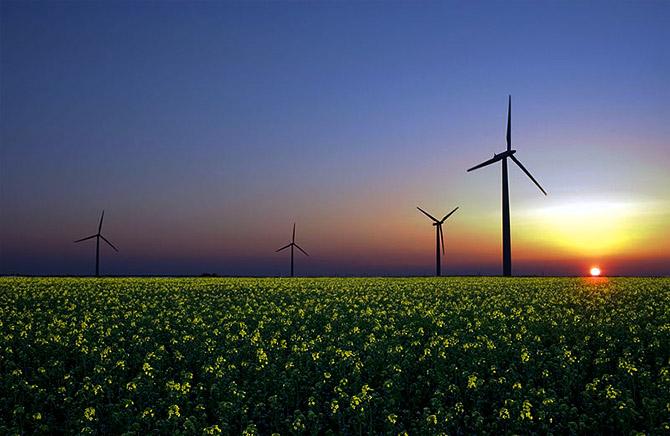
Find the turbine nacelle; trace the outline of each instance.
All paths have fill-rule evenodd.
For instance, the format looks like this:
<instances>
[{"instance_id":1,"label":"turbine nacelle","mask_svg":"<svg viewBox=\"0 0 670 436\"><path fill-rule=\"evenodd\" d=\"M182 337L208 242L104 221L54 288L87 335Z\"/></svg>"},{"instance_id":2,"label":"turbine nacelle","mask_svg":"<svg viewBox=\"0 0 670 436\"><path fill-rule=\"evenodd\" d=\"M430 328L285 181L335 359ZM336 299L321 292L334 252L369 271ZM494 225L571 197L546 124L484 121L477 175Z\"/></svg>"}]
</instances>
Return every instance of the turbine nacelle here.
<instances>
[{"instance_id":1,"label":"turbine nacelle","mask_svg":"<svg viewBox=\"0 0 670 436\"><path fill-rule=\"evenodd\" d=\"M498 154L494 153L494 158L501 158L510 157L518 151L514 149L510 149Z\"/></svg>"}]
</instances>

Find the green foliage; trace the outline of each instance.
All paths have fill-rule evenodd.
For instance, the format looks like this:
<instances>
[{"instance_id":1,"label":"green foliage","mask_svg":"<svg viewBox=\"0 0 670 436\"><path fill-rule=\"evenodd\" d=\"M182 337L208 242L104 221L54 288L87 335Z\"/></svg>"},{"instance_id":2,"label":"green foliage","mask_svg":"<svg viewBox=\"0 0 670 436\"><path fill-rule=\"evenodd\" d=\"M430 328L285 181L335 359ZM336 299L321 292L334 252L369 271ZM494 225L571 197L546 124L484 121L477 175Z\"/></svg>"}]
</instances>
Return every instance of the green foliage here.
<instances>
[{"instance_id":1,"label":"green foliage","mask_svg":"<svg viewBox=\"0 0 670 436\"><path fill-rule=\"evenodd\" d=\"M489 278L389 279L51 279L0 278L0 434L53 433L128 434L323 434L556 433L668 433L670 429L670 279L513 279Z\"/></svg>"}]
</instances>

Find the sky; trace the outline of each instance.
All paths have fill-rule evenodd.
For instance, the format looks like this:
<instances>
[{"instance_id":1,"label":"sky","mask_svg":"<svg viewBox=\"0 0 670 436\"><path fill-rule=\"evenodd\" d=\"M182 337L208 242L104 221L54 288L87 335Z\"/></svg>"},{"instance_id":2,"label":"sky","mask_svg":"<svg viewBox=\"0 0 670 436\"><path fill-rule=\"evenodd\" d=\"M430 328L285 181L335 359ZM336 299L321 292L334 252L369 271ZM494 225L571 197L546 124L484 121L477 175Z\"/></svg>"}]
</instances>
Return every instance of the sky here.
<instances>
[{"instance_id":1,"label":"sky","mask_svg":"<svg viewBox=\"0 0 670 436\"><path fill-rule=\"evenodd\" d=\"M102 274L161 274L287 275L290 255L274 251L290 241L293 222L297 223L296 240L311 256L296 255L296 272L301 275L429 275L435 270L435 228L415 207L441 217L458 205L459 210L446 221L443 274L501 274L501 171L499 163L467 174L466 169L504 150L508 95L512 95L512 141L518 157L549 194L545 197L515 165L510 170L513 273L533 275L580 275L596 264L608 275L670 275L670 26L669 1L616 2L73 2L0 2L0 274L93 274L96 242L72 242L95 233L102 209L106 210L102 234L120 249L100 248Z\"/></svg>"}]
</instances>

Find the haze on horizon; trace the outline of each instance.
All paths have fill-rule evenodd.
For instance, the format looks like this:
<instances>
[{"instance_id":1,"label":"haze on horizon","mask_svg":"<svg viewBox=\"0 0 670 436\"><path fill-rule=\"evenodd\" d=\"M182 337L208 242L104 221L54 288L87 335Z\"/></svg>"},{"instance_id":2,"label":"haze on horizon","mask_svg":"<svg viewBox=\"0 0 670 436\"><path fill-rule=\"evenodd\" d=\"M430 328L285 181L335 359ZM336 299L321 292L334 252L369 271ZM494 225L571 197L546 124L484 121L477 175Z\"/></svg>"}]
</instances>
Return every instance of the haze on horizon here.
<instances>
[{"instance_id":1,"label":"haze on horizon","mask_svg":"<svg viewBox=\"0 0 670 436\"><path fill-rule=\"evenodd\" d=\"M601 267L604 275L669 275L670 271L670 59L670 2L424 2L363 3L119 2L1 2L0 9L0 274L91 274L94 266L94 243L72 244L75 239L95 232L101 209L105 209L105 233L121 251L101 248L102 274L186 274L275 275L288 273L288 256L273 251L289 239L293 222L297 222L297 238L311 256L295 260L297 275L431 275L434 269L434 230L415 206L440 217L458 205L460 209L444 227L446 253L442 274L500 274L500 168L496 165L468 174L465 170L504 148L507 94L513 97L512 139L524 163L548 192L545 198L517 167L510 167L513 274L585 274L594 263Z\"/></svg>"}]
</instances>

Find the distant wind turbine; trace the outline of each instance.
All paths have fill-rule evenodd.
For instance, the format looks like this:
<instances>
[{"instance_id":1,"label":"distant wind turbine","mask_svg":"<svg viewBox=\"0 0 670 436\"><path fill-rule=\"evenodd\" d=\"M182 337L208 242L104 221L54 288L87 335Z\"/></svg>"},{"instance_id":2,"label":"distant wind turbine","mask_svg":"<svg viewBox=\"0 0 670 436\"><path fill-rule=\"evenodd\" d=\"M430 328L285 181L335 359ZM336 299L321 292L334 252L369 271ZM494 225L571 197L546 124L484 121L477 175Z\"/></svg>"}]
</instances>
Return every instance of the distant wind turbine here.
<instances>
[{"instance_id":1,"label":"distant wind turbine","mask_svg":"<svg viewBox=\"0 0 670 436\"><path fill-rule=\"evenodd\" d=\"M301 251L301 252L307 256L309 256L308 253L295 243L295 224L294 222L293 228L292 239L291 243L290 243L283 247L275 251L278 252L290 247L291 249L291 256L290 277L294 277L294 247Z\"/></svg>"},{"instance_id":2,"label":"distant wind turbine","mask_svg":"<svg viewBox=\"0 0 670 436\"><path fill-rule=\"evenodd\" d=\"M108 245L118 252L118 249L109 241L103 236L102 237L101 231L103 223L104 215L104 209L101 216L97 233L91 236L87 237L74 241L76 243L91 239L96 237L96 271L95 273L96 277L99 277L99 257L100 239L104 240Z\"/></svg>"},{"instance_id":3,"label":"distant wind turbine","mask_svg":"<svg viewBox=\"0 0 670 436\"><path fill-rule=\"evenodd\" d=\"M419 207L417 205L417 209L427 216L433 221L432 225L436 227L436 276L441 276L441 262L440 245L442 254L446 253L445 252L442 225L459 207L457 207L445 216L440 221Z\"/></svg>"},{"instance_id":4,"label":"distant wind turbine","mask_svg":"<svg viewBox=\"0 0 670 436\"><path fill-rule=\"evenodd\" d=\"M531 174L514 155L517 151L511 148L511 94L508 101L508 117L506 141L507 141L507 150L501 153L495 155L490 159L467 170L469 172L489 165L502 160L502 228L503 250L503 276L511 276L511 247L509 197L507 158L510 158L537 186L547 196L546 192Z\"/></svg>"}]
</instances>

